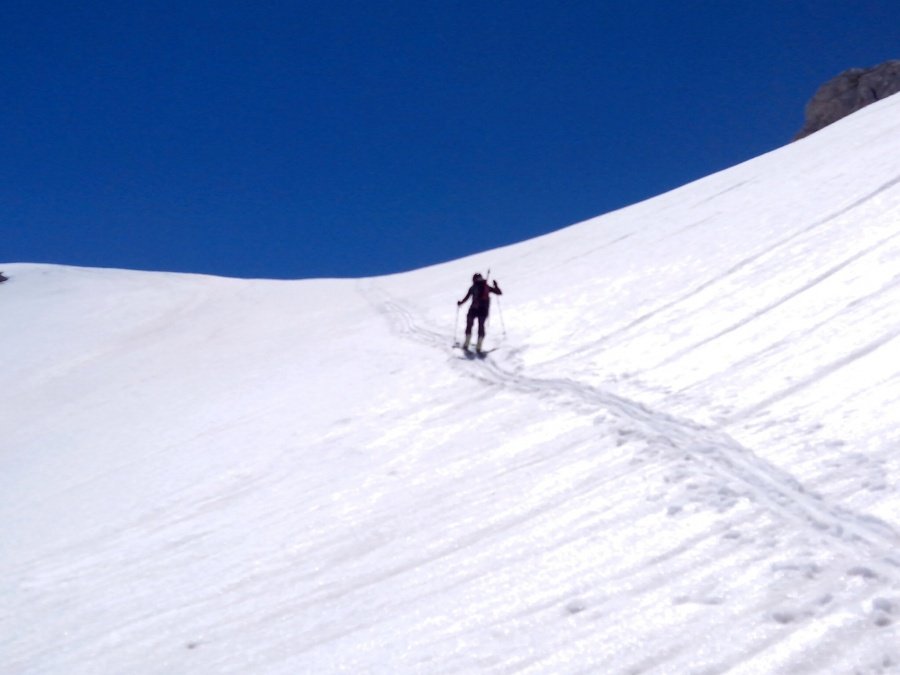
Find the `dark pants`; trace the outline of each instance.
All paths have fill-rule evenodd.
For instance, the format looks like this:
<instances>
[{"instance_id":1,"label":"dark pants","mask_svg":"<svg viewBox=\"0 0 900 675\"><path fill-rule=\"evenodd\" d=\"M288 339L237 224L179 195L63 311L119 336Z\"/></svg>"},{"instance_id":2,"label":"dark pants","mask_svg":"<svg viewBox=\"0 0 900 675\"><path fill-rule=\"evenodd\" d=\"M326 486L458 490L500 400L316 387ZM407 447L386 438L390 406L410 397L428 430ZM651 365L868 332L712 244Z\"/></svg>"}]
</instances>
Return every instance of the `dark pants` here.
<instances>
[{"instance_id":1,"label":"dark pants","mask_svg":"<svg viewBox=\"0 0 900 675\"><path fill-rule=\"evenodd\" d=\"M465 333L468 337L471 335L473 324L476 318L478 319L478 337L482 339L485 335L485 322L488 315L489 307L485 306L486 307L470 307L467 316Z\"/></svg>"}]
</instances>

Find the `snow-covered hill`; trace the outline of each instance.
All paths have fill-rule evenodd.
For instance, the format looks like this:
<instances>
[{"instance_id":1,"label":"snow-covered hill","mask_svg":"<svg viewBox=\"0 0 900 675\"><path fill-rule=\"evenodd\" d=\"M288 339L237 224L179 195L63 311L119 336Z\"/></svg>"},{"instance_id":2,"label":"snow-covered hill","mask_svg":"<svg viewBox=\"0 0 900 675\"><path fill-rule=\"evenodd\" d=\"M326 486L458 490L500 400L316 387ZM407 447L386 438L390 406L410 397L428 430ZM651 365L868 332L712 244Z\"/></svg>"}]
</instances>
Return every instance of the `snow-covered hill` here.
<instances>
[{"instance_id":1,"label":"snow-covered hill","mask_svg":"<svg viewBox=\"0 0 900 675\"><path fill-rule=\"evenodd\" d=\"M900 97L867 108L810 138L635 206L520 244L436 267L384 278L277 282L18 264L2 265L11 280L0 287L2 382L0 473L0 672L7 673L714 673L889 672L900 667L900 317ZM488 359L469 361L449 346L462 329L455 310L473 272L489 268L505 290L489 328Z\"/></svg>"}]
</instances>

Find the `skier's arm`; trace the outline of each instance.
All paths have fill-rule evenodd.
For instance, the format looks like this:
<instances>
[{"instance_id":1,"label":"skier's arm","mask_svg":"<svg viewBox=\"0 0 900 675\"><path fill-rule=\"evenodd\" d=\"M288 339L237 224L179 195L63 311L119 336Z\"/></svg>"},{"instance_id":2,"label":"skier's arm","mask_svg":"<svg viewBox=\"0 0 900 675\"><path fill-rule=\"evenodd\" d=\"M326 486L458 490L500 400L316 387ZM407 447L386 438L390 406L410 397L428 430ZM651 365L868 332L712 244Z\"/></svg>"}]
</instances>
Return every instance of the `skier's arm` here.
<instances>
[{"instance_id":1,"label":"skier's arm","mask_svg":"<svg viewBox=\"0 0 900 675\"><path fill-rule=\"evenodd\" d=\"M502 291L499 286L496 280L494 280L493 285L494 286L489 288L490 292L495 294L502 295Z\"/></svg>"},{"instance_id":2,"label":"skier's arm","mask_svg":"<svg viewBox=\"0 0 900 675\"><path fill-rule=\"evenodd\" d=\"M473 285L472 287L470 287L466 295L462 300L458 301L458 306L461 305L467 301L473 293L474 287Z\"/></svg>"}]
</instances>

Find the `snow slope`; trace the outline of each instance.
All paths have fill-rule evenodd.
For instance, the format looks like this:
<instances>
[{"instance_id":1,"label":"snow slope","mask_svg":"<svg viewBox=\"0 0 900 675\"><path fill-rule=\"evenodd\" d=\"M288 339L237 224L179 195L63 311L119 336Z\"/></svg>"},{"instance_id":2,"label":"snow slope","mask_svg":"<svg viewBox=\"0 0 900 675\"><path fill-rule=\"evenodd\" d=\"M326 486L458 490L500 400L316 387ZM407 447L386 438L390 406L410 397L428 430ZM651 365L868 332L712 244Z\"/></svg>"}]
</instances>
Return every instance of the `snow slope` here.
<instances>
[{"instance_id":1,"label":"snow slope","mask_svg":"<svg viewBox=\"0 0 900 675\"><path fill-rule=\"evenodd\" d=\"M900 417L900 317L900 97L863 109L812 137L659 197L534 240L447 264L384 278L279 282L16 264L1 266L12 279L0 287L2 405L0 465L0 673L719 673L892 672L900 669ZM472 273L490 266L505 291L489 328L490 357L472 362L451 348L457 300Z\"/></svg>"}]
</instances>

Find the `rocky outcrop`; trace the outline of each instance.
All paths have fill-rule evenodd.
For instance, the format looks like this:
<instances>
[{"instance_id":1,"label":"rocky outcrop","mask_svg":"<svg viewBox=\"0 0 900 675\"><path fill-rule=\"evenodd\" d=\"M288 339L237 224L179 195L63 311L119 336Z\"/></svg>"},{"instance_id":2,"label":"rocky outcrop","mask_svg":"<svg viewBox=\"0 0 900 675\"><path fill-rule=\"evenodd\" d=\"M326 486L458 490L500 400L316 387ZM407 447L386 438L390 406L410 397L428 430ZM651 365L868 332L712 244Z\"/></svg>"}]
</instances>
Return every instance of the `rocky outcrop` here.
<instances>
[{"instance_id":1,"label":"rocky outcrop","mask_svg":"<svg viewBox=\"0 0 900 675\"><path fill-rule=\"evenodd\" d=\"M820 87L806 107L805 124L799 133L795 136L795 140L805 137L846 116L870 104L900 91L900 60L891 60L874 67L866 69L857 68L846 70Z\"/></svg>"}]
</instances>

